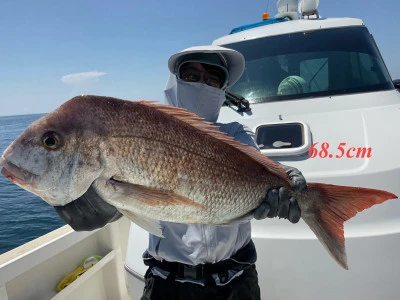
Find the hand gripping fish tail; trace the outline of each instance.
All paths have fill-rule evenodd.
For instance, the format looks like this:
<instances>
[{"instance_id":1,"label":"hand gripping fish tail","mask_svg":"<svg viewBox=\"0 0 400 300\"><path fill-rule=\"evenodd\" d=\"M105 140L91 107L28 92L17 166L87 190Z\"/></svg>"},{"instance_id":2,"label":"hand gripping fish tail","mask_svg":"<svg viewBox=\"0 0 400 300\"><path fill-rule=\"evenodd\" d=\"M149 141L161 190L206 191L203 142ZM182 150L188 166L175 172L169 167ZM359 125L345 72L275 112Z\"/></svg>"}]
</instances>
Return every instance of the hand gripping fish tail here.
<instances>
[{"instance_id":1,"label":"hand gripping fish tail","mask_svg":"<svg viewBox=\"0 0 400 300\"><path fill-rule=\"evenodd\" d=\"M308 183L306 191L303 192L304 195L298 195L299 198L312 196L313 200L309 202L309 207L302 211L302 218L314 233L322 244L330 254L344 269L348 270L347 259L345 247L344 227L343 223L353 217L358 213L376 204L392 199L398 199L396 195L385 191L367 188L351 187L317 183Z\"/></svg>"}]
</instances>

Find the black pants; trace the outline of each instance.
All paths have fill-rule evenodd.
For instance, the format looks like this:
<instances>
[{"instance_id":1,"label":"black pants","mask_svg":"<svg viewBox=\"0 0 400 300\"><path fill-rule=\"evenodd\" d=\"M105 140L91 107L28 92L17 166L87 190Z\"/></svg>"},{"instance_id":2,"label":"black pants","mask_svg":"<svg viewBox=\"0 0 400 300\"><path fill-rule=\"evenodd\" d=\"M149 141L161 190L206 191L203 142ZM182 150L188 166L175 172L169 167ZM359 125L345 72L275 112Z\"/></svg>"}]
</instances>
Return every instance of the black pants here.
<instances>
[{"instance_id":1,"label":"black pants","mask_svg":"<svg viewBox=\"0 0 400 300\"><path fill-rule=\"evenodd\" d=\"M145 278L145 286L143 295L141 300L189 300L193 299L210 300L260 300L260 291L258 283L258 277L255 265L245 269L242 275L237 277L227 284L223 286L210 285L204 286L188 282L183 283L175 281L172 275L165 279L153 275L149 268L146 273Z\"/></svg>"}]
</instances>

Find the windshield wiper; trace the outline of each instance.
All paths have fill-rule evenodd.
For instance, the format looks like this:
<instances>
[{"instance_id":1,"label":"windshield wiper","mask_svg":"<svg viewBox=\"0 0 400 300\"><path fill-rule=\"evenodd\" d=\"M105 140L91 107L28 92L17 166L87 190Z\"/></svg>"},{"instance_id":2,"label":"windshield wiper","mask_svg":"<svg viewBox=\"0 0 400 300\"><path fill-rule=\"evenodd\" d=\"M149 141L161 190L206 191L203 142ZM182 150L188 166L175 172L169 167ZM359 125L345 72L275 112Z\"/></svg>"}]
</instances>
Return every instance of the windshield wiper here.
<instances>
[{"instance_id":1,"label":"windshield wiper","mask_svg":"<svg viewBox=\"0 0 400 300\"><path fill-rule=\"evenodd\" d=\"M228 101L229 99L229 102L225 101L225 104L226 102L228 106L230 106L229 104L235 105L238 109L237 108L237 112L246 112L251 111L250 105L249 101L242 96L237 94L230 91L225 91L225 94Z\"/></svg>"}]
</instances>

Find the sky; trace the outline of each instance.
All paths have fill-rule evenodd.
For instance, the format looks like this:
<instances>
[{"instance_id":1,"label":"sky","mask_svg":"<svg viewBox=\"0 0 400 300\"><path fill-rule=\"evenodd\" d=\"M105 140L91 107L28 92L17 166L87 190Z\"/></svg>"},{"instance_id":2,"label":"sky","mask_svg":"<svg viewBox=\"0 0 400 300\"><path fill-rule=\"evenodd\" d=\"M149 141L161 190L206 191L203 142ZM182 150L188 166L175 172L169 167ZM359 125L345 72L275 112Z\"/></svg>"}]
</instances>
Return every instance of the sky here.
<instances>
[{"instance_id":1,"label":"sky","mask_svg":"<svg viewBox=\"0 0 400 300\"><path fill-rule=\"evenodd\" d=\"M167 64L168 58L173 54L191 46L211 44L213 40L229 33L232 28L261 21L262 12L268 11L272 17L277 13L276 0L204 0L200 1L174 0L155 1L151 0L108 1L98 0L45 0L0 0L0 116L4 116L50 112L72 97L82 94L92 94L116 97L131 100L163 100L163 90L169 75ZM400 62L399 58L400 40L396 38L400 23L398 13L400 9L400 1L396 0L377 1L355 0L320 0L319 11L322 17L353 17L362 19L376 40L386 64L393 79L400 79Z\"/></svg>"}]
</instances>

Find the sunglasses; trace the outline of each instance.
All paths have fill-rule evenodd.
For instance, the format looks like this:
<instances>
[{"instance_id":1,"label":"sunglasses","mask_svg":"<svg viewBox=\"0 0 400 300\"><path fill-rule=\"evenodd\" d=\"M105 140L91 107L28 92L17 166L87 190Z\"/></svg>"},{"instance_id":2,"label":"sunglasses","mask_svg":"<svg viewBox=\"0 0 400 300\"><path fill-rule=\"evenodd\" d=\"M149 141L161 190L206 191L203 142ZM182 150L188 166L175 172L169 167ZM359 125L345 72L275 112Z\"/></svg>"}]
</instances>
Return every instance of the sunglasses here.
<instances>
[{"instance_id":1,"label":"sunglasses","mask_svg":"<svg viewBox=\"0 0 400 300\"><path fill-rule=\"evenodd\" d=\"M201 64L207 70L203 71L199 70L192 66L188 65L187 66L183 65L180 69L180 78L187 82L203 82L210 86L217 88L221 88L225 80L225 76L220 68L211 65Z\"/></svg>"}]
</instances>

